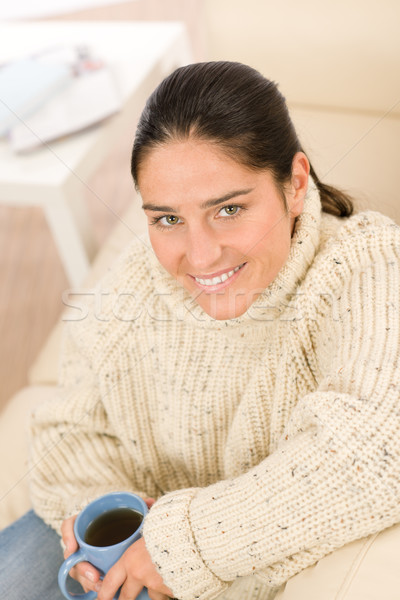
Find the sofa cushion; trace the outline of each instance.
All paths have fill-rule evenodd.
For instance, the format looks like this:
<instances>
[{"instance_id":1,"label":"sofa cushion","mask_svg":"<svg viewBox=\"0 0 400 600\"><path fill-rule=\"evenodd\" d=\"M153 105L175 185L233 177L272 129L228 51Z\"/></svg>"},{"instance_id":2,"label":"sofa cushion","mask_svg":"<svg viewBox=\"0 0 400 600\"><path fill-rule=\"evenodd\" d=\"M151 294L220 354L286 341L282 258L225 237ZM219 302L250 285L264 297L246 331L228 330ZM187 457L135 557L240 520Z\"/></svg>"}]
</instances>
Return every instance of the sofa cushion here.
<instances>
[{"instance_id":1,"label":"sofa cushion","mask_svg":"<svg viewBox=\"0 0 400 600\"><path fill-rule=\"evenodd\" d=\"M314 565L304 570L289 580L285 587L276 595L275 600L328 600L376 600L380 598L384 600L397 600L399 596L400 577L398 566L398 560L400 544L400 525L395 525L378 533L346 545L325 557Z\"/></svg>"},{"instance_id":2,"label":"sofa cushion","mask_svg":"<svg viewBox=\"0 0 400 600\"><path fill-rule=\"evenodd\" d=\"M19 391L12 399L1 413L0 424L0 456L4 457L0 472L0 529L6 526L24 514L30 507L28 488L29 471L28 464L28 444L27 427L30 413L38 404L51 398L54 393L54 386L30 386Z\"/></svg>"},{"instance_id":3,"label":"sofa cushion","mask_svg":"<svg viewBox=\"0 0 400 600\"><path fill-rule=\"evenodd\" d=\"M283 3L258 0L205 0L206 40L209 60L237 60L251 65L261 71L265 76L278 82L284 94L292 103L315 107L336 108L385 113L392 108L392 114L400 115L399 91L400 53L400 39L398 28L400 17L400 5L398 0L385 0L366 3L362 0L339 0L329 4L315 0L287 0Z\"/></svg>"},{"instance_id":4,"label":"sofa cushion","mask_svg":"<svg viewBox=\"0 0 400 600\"><path fill-rule=\"evenodd\" d=\"M291 108L290 112L301 142L322 182L329 183L347 191L355 198L356 208L377 210L390 217L400 224L400 209L398 187L398 176L400 149L400 118L389 117L380 119L373 115L350 113L302 108Z\"/></svg>"}]
</instances>

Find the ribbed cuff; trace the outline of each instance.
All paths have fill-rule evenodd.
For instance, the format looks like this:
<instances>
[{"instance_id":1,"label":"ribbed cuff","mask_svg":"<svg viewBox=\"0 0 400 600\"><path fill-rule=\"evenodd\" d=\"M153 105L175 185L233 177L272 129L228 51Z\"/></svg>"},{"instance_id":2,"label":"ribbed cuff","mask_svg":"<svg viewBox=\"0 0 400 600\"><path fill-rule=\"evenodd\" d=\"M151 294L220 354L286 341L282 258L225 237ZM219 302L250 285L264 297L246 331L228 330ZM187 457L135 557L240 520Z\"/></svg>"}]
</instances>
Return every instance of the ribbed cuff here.
<instances>
[{"instance_id":1,"label":"ribbed cuff","mask_svg":"<svg viewBox=\"0 0 400 600\"><path fill-rule=\"evenodd\" d=\"M197 548L189 519L189 506L198 489L192 488L170 493L163 497L154 504L146 518L144 524L143 534L147 548L166 585L172 589L174 596L182 600L211 600L224 591L230 585L216 577L204 562Z\"/></svg>"}]
</instances>

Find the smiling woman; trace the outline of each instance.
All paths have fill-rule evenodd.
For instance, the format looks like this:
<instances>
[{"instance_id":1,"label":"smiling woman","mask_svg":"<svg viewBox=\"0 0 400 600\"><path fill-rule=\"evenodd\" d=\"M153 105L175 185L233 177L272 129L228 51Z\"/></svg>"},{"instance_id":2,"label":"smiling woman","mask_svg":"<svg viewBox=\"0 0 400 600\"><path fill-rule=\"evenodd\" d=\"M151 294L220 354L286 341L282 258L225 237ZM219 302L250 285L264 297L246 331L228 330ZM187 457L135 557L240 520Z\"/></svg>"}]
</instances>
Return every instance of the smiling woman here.
<instances>
[{"instance_id":1,"label":"smiling woman","mask_svg":"<svg viewBox=\"0 0 400 600\"><path fill-rule=\"evenodd\" d=\"M134 542L104 577L90 564L79 564L70 574L103 600L111 600L122 585L120 599L133 599L145 585L152 600L164 600L171 596L184 600L270 600L279 592L281 600L287 600L285 583L308 567L347 548L350 543L370 535L363 548L371 546L377 533L400 522L400 410L400 317L400 230L391 220L373 211L352 215L351 201L343 193L320 182L301 146L277 86L246 65L225 62L190 65L174 72L152 93L143 112L133 147L131 167L148 220L151 248L134 239L97 289L107 290L101 318L91 313L66 328L58 397L38 408L31 421L31 491L35 511L0 535L0 589L10 589L16 555L28 581L40 566L25 540L40 532L47 545L46 564L56 566L56 536L45 527L47 523L62 535L68 554L75 551L74 515L91 500L110 491L123 490L140 494L151 508L144 520L143 539ZM18 600L56 600L55 583L47 573L39 587L24 598L16 587ZM350 550L340 582L335 571L318 598L333 599L330 589L343 589L355 553ZM385 590L385 600L397 599L398 585ZM346 600L358 600L358 596L346 593Z\"/></svg>"},{"instance_id":2,"label":"smiling woman","mask_svg":"<svg viewBox=\"0 0 400 600\"><path fill-rule=\"evenodd\" d=\"M131 164L132 175L144 202L143 208L148 216L151 243L159 261L174 278L193 295L199 305L210 315L217 319L230 319L242 315L275 278L288 258L295 219L301 214L310 171L320 192L322 205L327 212L341 216L349 216L353 210L351 200L343 193L320 182L302 149L289 115L285 102L276 85L263 77L256 71L241 63L202 63L179 69L163 81L149 99L139 123L134 145Z\"/></svg>"},{"instance_id":3,"label":"smiling woman","mask_svg":"<svg viewBox=\"0 0 400 600\"><path fill-rule=\"evenodd\" d=\"M285 204L270 171L251 170L229 157L213 143L192 138L187 141L167 143L148 154L141 166L138 182L144 203L143 207L148 217L151 244L160 263L196 300L207 313L216 319L231 319L244 313L263 290L271 283L287 260L295 218L301 213L308 183L309 164L304 154L297 152L293 164L293 184L287 185ZM175 204L174 208L162 207L161 202L170 202Z\"/></svg>"}]
</instances>

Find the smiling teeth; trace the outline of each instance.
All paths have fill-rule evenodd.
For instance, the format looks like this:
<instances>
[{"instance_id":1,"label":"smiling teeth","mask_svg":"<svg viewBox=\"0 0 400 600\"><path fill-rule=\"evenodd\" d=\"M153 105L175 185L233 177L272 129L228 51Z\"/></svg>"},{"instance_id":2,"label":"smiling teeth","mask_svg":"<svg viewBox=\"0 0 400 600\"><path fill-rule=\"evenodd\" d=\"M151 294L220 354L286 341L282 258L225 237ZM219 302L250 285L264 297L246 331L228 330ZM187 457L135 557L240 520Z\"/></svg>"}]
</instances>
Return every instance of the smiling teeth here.
<instances>
[{"instance_id":1,"label":"smiling teeth","mask_svg":"<svg viewBox=\"0 0 400 600\"><path fill-rule=\"evenodd\" d=\"M219 284L224 282L231 277L242 267L244 266L244 262L243 264L236 267L232 270L227 273L223 273L221 276L212 278L213 279L203 279L195 277L195 280L202 285L211 286Z\"/></svg>"}]
</instances>

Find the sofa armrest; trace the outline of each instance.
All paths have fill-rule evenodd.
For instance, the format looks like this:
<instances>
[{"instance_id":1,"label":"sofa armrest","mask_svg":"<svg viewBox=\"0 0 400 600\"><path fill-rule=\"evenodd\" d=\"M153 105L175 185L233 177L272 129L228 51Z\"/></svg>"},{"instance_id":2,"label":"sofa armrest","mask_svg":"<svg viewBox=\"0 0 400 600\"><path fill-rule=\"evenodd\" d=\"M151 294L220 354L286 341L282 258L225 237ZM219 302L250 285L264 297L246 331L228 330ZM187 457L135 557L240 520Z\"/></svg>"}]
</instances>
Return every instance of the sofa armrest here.
<instances>
[{"instance_id":1,"label":"sofa armrest","mask_svg":"<svg viewBox=\"0 0 400 600\"><path fill-rule=\"evenodd\" d=\"M146 239L147 230L146 219L141 208L141 202L137 196L122 216L101 248L93 262L88 277L79 290L86 290L92 288L101 278L131 240L137 236ZM35 385L55 385L58 379L58 369L62 334L63 330L63 319L67 311L63 311L61 317L51 332L37 357L28 372L28 383Z\"/></svg>"},{"instance_id":2,"label":"sofa armrest","mask_svg":"<svg viewBox=\"0 0 400 600\"><path fill-rule=\"evenodd\" d=\"M0 529L6 526L24 514L31 506L29 498L28 481L29 476L28 461L28 443L27 428L29 417L33 409L42 402L51 398L55 390L55 386L31 386L22 389L11 398L0 417L0 460L1 464L0 475Z\"/></svg>"},{"instance_id":3,"label":"sofa armrest","mask_svg":"<svg viewBox=\"0 0 400 600\"><path fill-rule=\"evenodd\" d=\"M386 600L398 600L399 594L400 577L398 566L398 560L400 544L400 525L397 524L382 531L350 543L329 554L313 565L302 571L289 580L276 596L275 600L342 600L375 600L379 598Z\"/></svg>"}]
</instances>

